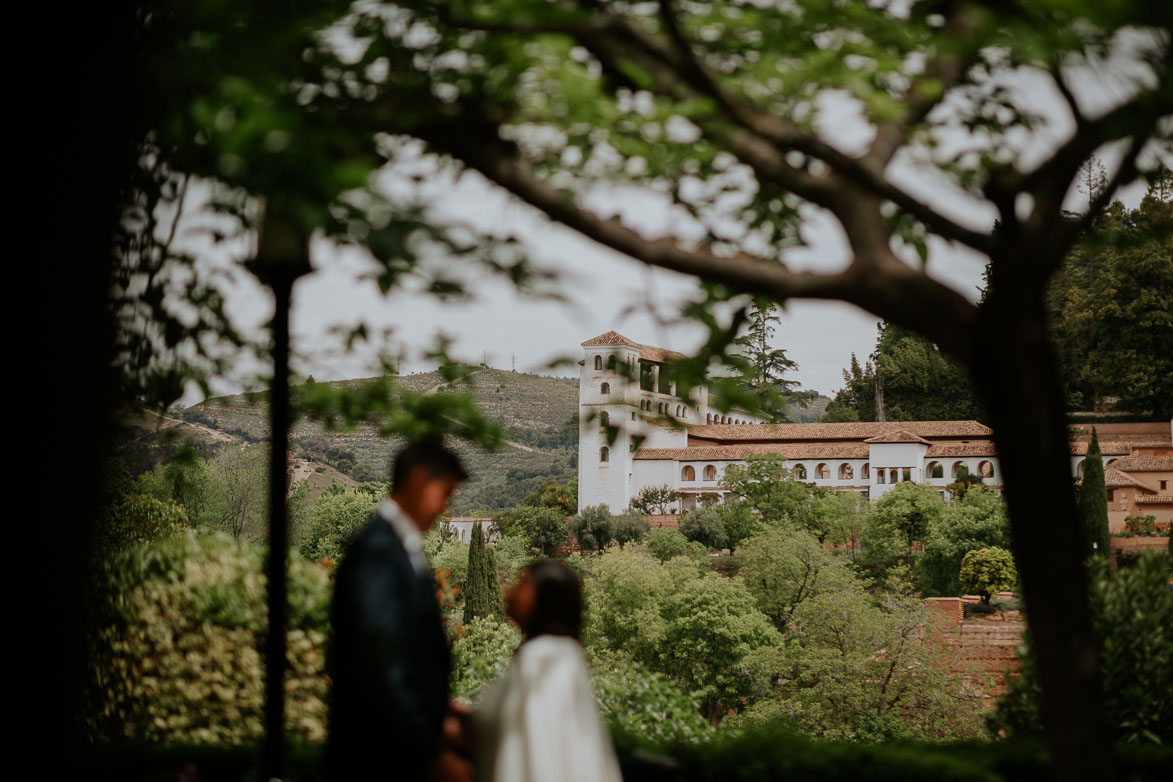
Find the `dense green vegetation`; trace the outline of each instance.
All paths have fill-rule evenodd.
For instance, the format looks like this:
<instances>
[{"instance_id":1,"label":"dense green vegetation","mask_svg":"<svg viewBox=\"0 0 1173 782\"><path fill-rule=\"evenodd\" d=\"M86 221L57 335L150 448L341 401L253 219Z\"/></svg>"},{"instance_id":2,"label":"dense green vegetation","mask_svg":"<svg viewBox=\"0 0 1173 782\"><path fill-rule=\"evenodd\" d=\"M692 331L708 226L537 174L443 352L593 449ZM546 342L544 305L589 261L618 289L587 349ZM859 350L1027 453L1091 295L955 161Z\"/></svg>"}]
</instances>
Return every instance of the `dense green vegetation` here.
<instances>
[{"instance_id":1,"label":"dense green vegetation","mask_svg":"<svg viewBox=\"0 0 1173 782\"><path fill-rule=\"evenodd\" d=\"M600 708L618 737L633 779L650 772L629 750L640 745L661 754L660 763L714 763L733 747L753 747L764 729L805 758L785 762L826 770L830 761L797 736L861 743L982 739L982 693L923 632L927 620L916 587L926 594L988 593L1015 586L1008 527L1001 498L977 485L946 505L935 492L904 482L872 506L795 481L784 461L771 455L730 468L725 479L740 499L683 515L680 531L648 528L641 515L594 508L566 522L575 487L549 483L493 522L501 538L491 547L478 527L467 546L443 523L425 537L425 549L445 588L444 614L454 645L453 693L472 700L506 668L521 635L501 617L499 596L528 560L559 547L570 528L589 543L569 561L584 576L588 611L584 636ZM107 559L101 570L104 624L93 635L94 660L89 731L102 741L145 740L164 745L254 743L260 736L259 646L263 626L261 550L213 512L224 493L209 462L179 450L172 460L135 480L120 472L111 486ZM1173 651L1164 558L1151 556L1109 581L1102 560L1094 598L1108 650L1106 691L1124 742L1166 742L1167 704L1151 695L1167 687L1168 657ZM353 488L336 483L298 506L300 538L291 566L291 653L290 730L307 743L322 740L326 685L322 671L331 567L351 534L371 517L381 486ZM1037 688L1028 652L1025 672L989 720L994 730L1017 737L1038 735ZM986 773L940 752L937 771L954 761L960 775ZM713 558L709 552L734 534L734 556Z\"/></svg>"},{"instance_id":2,"label":"dense green vegetation","mask_svg":"<svg viewBox=\"0 0 1173 782\"><path fill-rule=\"evenodd\" d=\"M1172 562L1166 554L1146 553L1131 567L1112 571L1108 557L1093 557L1089 565L1093 574L1091 598L1098 635L1102 642L1102 684L1114 740L1121 745L1154 744L1169 747L1173 742L1173 665L1173 591L1167 587ZM1021 651L1022 675L1011 680L1009 692L998 704L988 723L992 732L1014 738L1041 737L1043 729L1037 666L1029 641Z\"/></svg>"},{"instance_id":3,"label":"dense green vegetation","mask_svg":"<svg viewBox=\"0 0 1173 782\"><path fill-rule=\"evenodd\" d=\"M1173 375L1173 359L1167 347L1173 342L1173 255L1170 249L1173 233L1173 176L1167 168L1161 170L1136 210L1115 201L1095 219L1090 230L1080 237L1053 279L1046 296L1054 343L1070 405L1090 409L1111 397L1117 397L1117 408L1167 421L1173 414L1173 396L1169 393L1168 378ZM1103 188L1103 180L1092 180L1090 189L1095 192Z\"/></svg>"}]
</instances>

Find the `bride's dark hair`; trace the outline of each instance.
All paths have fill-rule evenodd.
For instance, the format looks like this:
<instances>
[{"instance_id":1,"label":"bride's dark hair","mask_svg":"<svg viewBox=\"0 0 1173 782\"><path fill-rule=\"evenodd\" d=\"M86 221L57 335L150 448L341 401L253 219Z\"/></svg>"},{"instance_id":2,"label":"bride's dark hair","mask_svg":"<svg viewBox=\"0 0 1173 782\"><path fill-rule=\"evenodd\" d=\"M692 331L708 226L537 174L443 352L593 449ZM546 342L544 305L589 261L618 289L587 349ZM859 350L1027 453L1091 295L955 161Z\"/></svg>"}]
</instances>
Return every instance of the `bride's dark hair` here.
<instances>
[{"instance_id":1,"label":"bride's dark hair","mask_svg":"<svg viewBox=\"0 0 1173 782\"><path fill-rule=\"evenodd\" d=\"M578 575L559 560L540 560L528 565L527 570L535 590L535 601L532 616L526 629L528 639L543 635L559 635L579 639L582 622L582 587Z\"/></svg>"}]
</instances>

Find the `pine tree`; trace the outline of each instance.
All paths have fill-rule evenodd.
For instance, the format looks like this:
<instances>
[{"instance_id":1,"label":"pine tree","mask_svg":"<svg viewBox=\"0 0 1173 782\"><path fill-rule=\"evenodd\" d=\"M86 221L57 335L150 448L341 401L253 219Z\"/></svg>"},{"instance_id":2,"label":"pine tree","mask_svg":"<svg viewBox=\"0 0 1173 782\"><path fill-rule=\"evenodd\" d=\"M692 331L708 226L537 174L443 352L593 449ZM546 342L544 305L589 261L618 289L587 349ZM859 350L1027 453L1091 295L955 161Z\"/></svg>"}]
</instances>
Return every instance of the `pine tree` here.
<instances>
[{"instance_id":1,"label":"pine tree","mask_svg":"<svg viewBox=\"0 0 1173 782\"><path fill-rule=\"evenodd\" d=\"M1088 555L1110 555L1110 539L1105 478L1101 451L1096 430L1093 426L1092 436L1084 463L1084 472L1079 495L1079 512Z\"/></svg>"},{"instance_id":2,"label":"pine tree","mask_svg":"<svg viewBox=\"0 0 1173 782\"><path fill-rule=\"evenodd\" d=\"M734 340L734 344L741 346L748 365L744 371L744 383L759 399L764 411L780 422L787 420L787 406L792 403L809 401L815 394L797 391L798 382L784 378L786 372L797 370L798 364L787 357L784 350L771 348L770 341L775 331L774 324L780 323L780 318L776 313L777 307L773 302L757 301L747 313L748 328L745 334Z\"/></svg>"},{"instance_id":3,"label":"pine tree","mask_svg":"<svg viewBox=\"0 0 1173 782\"><path fill-rule=\"evenodd\" d=\"M468 624L475 617L494 617L500 619L504 617L503 602L493 554L491 550L486 544L481 524L477 522L473 526L469 553L468 568L464 596L463 623Z\"/></svg>"}]
</instances>

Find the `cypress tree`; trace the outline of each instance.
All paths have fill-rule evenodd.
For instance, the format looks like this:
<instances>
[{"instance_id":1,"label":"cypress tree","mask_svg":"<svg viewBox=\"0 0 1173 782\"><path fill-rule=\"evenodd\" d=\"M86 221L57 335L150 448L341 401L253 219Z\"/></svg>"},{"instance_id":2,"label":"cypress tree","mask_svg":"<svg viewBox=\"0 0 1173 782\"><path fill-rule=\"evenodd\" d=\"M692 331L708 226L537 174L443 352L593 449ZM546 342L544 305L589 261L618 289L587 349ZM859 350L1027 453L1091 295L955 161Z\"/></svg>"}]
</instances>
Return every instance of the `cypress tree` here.
<instances>
[{"instance_id":1,"label":"cypress tree","mask_svg":"<svg viewBox=\"0 0 1173 782\"><path fill-rule=\"evenodd\" d=\"M464 604L463 621L466 625L475 617L503 617L503 602L493 554L486 544L481 524L477 522L473 527L469 552L468 569L464 594Z\"/></svg>"},{"instance_id":2,"label":"cypress tree","mask_svg":"<svg viewBox=\"0 0 1173 782\"><path fill-rule=\"evenodd\" d=\"M1097 432L1093 426L1092 437L1084 463L1084 474L1079 493L1079 508L1086 549L1089 556L1093 554L1111 556L1106 489L1102 453L1099 445Z\"/></svg>"}]
</instances>

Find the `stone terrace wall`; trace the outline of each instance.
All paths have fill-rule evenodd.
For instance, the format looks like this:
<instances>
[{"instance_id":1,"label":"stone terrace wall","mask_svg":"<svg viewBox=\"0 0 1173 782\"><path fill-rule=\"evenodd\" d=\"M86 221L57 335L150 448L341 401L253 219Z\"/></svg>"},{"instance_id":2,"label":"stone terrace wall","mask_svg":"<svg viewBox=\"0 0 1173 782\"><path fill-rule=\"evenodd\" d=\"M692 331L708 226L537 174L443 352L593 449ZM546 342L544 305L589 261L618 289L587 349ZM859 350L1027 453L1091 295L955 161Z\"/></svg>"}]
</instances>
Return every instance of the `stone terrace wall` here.
<instances>
[{"instance_id":1,"label":"stone terrace wall","mask_svg":"<svg viewBox=\"0 0 1173 782\"><path fill-rule=\"evenodd\" d=\"M988 707L996 697L1006 693L1008 674L1013 675L1019 667L1016 651L1027 623L1020 620L1017 612L994 614L979 620L964 620L964 603L973 601L960 598L927 598L925 602L931 622L930 632L949 654L952 669L963 674L983 690Z\"/></svg>"},{"instance_id":2,"label":"stone terrace wall","mask_svg":"<svg viewBox=\"0 0 1173 782\"><path fill-rule=\"evenodd\" d=\"M655 514L647 514L643 517L648 520L652 528L662 528L679 530L680 515L668 514L659 515Z\"/></svg>"}]
</instances>

